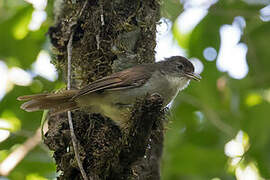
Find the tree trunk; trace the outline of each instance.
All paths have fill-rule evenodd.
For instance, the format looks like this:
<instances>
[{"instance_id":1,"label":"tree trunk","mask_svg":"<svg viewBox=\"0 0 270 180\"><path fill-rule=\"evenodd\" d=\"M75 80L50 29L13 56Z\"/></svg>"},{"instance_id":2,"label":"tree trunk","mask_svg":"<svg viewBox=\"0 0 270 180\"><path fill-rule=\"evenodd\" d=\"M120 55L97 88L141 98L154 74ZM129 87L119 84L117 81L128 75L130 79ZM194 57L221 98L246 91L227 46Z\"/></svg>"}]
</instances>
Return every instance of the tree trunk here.
<instances>
[{"instance_id":1,"label":"tree trunk","mask_svg":"<svg viewBox=\"0 0 270 180\"><path fill-rule=\"evenodd\" d=\"M55 58L52 62L62 74L66 78L67 66L67 45L71 35L73 35L72 48L72 88L80 88L97 79L110 74L140 63L154 63L154 55L156 28L156 24L159 19L159 15L160 7L159 0L136 0L132 1L124 0L114 0L108 1L98 0L90 0L86 2L81 0L58 0L55 4L55 25L49 29L49 33ZM72 116L76 136L79 142L78 148L81 160L88 177L92 177L92 179L113 179L117 180L128 179L156 180L160 179L160 159L162 154L163 136L165 117L165 113L162 107L162 97L155 95L149 95L138 100L133 109L129 127L123 130L121 130L109 119L98 114L88 114L82 111L73 111ZM71 140L68 122L66 113L59 114L61 115L49 117L49 129L46 135L45 142L50 149L54 151L54 156L57 166L57 170L62 172L58 179L82 179L82 177L75 158Z\"/></svg>"}]
</instances>

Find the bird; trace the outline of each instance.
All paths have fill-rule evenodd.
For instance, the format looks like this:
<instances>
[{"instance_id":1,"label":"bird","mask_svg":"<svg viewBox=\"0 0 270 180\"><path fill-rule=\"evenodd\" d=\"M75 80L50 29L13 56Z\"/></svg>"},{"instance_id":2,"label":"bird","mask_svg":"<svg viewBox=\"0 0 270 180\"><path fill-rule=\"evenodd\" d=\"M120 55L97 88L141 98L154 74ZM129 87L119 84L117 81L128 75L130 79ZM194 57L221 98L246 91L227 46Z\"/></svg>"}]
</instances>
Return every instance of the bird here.
<instances>
[{"instance_id":1,"label":"bird","mask_svg":"<svg viewBox=\"0 0 270 180\"><path fill-rule=\"evenodd\" d=\"M127 123L130 118L130 109L137 99L143 97L148 94L158 94L162 96L163 100L163 107L166 107L176 96L179 92L188 86L190 80L201 81L201 76L195 73L193 64L186 58L181 56L173 56L158 62L138 65L132 67L99 79L87 85L81 89L64 90L59 93L46 93L21 96L17 98L20 101L26 101L21 105L21 109L30 112L49 109L52 115L68 111L79 110L77 109L83 110L89 113L99 113L113 120L117 125L122 126Z\"/></svg>"}]
</instances>

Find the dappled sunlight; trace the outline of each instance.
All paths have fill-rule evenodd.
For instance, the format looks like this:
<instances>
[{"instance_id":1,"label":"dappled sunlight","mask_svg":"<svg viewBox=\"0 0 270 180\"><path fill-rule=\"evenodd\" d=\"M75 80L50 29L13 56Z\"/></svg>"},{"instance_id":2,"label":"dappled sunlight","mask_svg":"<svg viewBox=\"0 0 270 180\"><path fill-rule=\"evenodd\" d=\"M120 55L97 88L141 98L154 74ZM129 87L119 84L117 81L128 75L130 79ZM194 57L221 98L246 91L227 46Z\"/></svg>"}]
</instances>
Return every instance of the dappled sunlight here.
<instances>
[{"instance_id":1,"label":"dappled sunlight","mask_svg":"<svg viewBox=\"0 0 270 180\"><path fill-rule=\"evenodd\" d=\"M1 73L0 80L0 101L4 96L5 94L7 89L8 75L8 68L5 63L6 62L4 62L0 60L0 75Z\"/></svg>"},{"instance_id":2,"label":"dappled sunlight","mask_svg":"<svg viewBox=\"0 0 270 180\"><path fill-rule=\"evenodd\" d=\"M33 72L37 75L39 75L51 81L55 81L57 79L58 75L56 70L54 66L50 63L51 59L51 58L48 52L43 50L39 52L39 54L36 61L35 62L32 66L33 70Z\"/></svg>"},{"instance_id":3,"label":"dappled sunlight","mask_svg":"<svg viewBox=\"0 0 270 180\"><path fill-rule=\"evenodd\" d=\"M32 80L31 74L18 67L13 67L9 69L8 68L5 63L6 62L0 61L0 74L1 72L0 81L0 100L2 99L5 94L13 88L13 84L21 86L27 86L31 84Z\"/></svg>"},{"instance_id":4,"label":"dappled sunlight","mask_svg":"<svg viewBox=\"0 0 270 180\"><path fill-rule=\"evenodd\" d=\"M236 169L235 173L237 180L263 180L262 176L261 178L260 176L257 168L255 164L253 163L249 163L247 166L243 167L238 166Z\"/></svg>"},{"instance_id":5,"label":"dappled sunlight","mask_svg":"<svg viewBox=\"0 0 270 180\"><path fill-rule=\"evenodd\" d=\"M227 143L226 142L224 150L226 155L231 158L235 158L243 156L246 151L248 150L249 146L249 138L247 134L241 130L237 133L236 137Z\"/></svg>"},{"instance_id":6,"label":"dappled sunlight","mask_svg":"<svg viewBox=\"0 0 270 180\"><path fill-rule=\"evenodd\" d=\"M240 130L237 134L236 137L227 143L226 144L224 149L225 153L229 158L229 164L228 168L230 172L231 171L235 173L235 176L237 180L264 180L260 176L258 169L256 165L257 164L252 161L245 161L245 152L249 149L250 145L248 134Z\"/></svg>"},{"instance_id":7,"label":"dappled sunlight","mask_svg":"<svg viewBox=\"0 0 270 180\"><path fill-rule=\"evenodd\" d=\"M156 53L155 56L156 61L159 61L164 59L165 58L176 55L186 56L185 50L179 46L175 40L174 40L172 32L171 33L172 24L170 20L163 18L160 21L160 22L157 27L157 44L155 49ZM195 68L195 72L199 74L203 71L203 63L197 58L192 58L190 59L193 64Z\"/></svg>"},{"instance_id":8,"label":"dappled sunlight","mask_svg":"<svg viewBox=\"0 0 270 180\"><path fill-rule=\"evenodd\" d=\"M236 17L232 25L223 25L220 29L221 44L217 60L217 67L220 71L224 72L228 72L228 74L232 77L236 79L241 79L245 77L247 75L248 71L248 66L246 60L246 56L248 48L246 44L242 43L239 43L244 26L245 28L245 23L243 19L244 18L238 18Z\"/></svg>"},{"instance_id":9,"label":"dappled sunlight","mask_svg":"<svg viewBox=\"0 0 270 180\"><path fill-rule=\"evenodd\" d=\"M10 123L8 123L5 119L1 119L0 117L0 143L8 138L10 134L10 131L7 129L11 129L11 127Z\"/></svg>"},{"instance_id":10,"label":"dappled sunlight","mask_svg":"<svg viewBox=\"0 0 270 180\"><path fill-rule=\"evenodd\" d=\"M34 8L40 10L44 10L46 8L47 4L47 0L24 0L27 2L33 5Z\"/></svg>"},{"instance_id":11,"label":"dappled sunlight","mask_svg":"<svg viewBox=\"0 0 270 180\"><path fill-rule=\"evenodd\" d=\"M32 18L28 26L29 30L33 31L38 30L44 21L46 20L47 16L46 12L43 10L44 11L38 10L34 10L32 14Z\"/></svg>"},{"instance_id":12,"label":"dappled sunlight","mask_svg":"<svg viewBox=\"0 0 270 180\"><path fill-rule=\"evenodd\" d=\"M13 85L24 86L28 86L32 84L33 80L33 76L39 75L51 81L55 81L58 77L58 74L54 66L50 63L51 59L51 58L47 51L42 50L39 54L36 61L33 63L32 67L32 71L26 71L18 67L11 67L9 70L5 62L1 61L0 62L0 73L2 74L0 77L1 86L0 87L0 99L9 91L13 88Z\"/></svg>"},{"instance_id":13,"label":"dappled sunlight","mask_svg":"<svg viewBox=\"0 0 270 180\"><path fill-rule=\"evenodd\" d=\"M205 116L203 112L199 111L195 111L194 113L196 117L196 119L198 122L198 124L202 124L205 119Z\"/></svg>"},{"instance_id":14,"label":"dappled sunlight","mask_svg":"<svg viewBox=\"0 0 270 180\"><path fill-rule=\"evenodd\" d=\"M204 58L209 61L214 61L215 60L217 56L217 52L215 48L211 47L208 47L204 49L203 54Z\"/></svg>"},{"instance_id":15,"label":"dappled sunlight","mask_svg":"<svg viewBox=\"0 0 270 180\"><path fill-rule=\"evenodd\" d=\"M32 174L28 174L26 177L26 180L48 180L48 179L41 176L35 173L30 173Z\"/></svg>"},{"instance_id":16,"label":"dappled sunlight","mask_svg":"<svg viewBox=\"0 0 270 180\"><path fill-rule=\"evenodd\" d=\"M202 62L203 61L201 61L197 58L190 58L190 60L194 66L195 68L195 73L200 74L203 72L204 66Z\"/></svg>"},{"instance_id":17,"label":"dappled sunlight","mask_svg":"<svg viewBox=\"0 0 270 180\"><path fill-rule=\"evenodd\" d=\"M270 103L270 89L266 90L265 90L263 94L263 98L269 103Z\"/></svg>"},{"instance_id":18,"label":"dappled sunlight","mask_svg":"<svg viewBox=\"0 0 270 180\"><path fill-rule=\"evenodd\" d=\"M251 5L265 5L269 4L269 0L241 0Z\"/></svg>"},{"instance_id":19,"label":"dappled sunlight","mask_svg":"<svg viewBox=\"0 0 270 180\"><path fill-rule=\"evenodd\" d=\"M187 34L194 29L194 28L207 14L207 10L200 7L191 7L193 8L188 8L178 17L177 22L177 26L179 27L179 31L184 35Z\"/></svg>"},{"instance_id":20,"label":"dappled sunlight","mask_svg":"<svg viewBox=\"0 0 270 180\"><path fill-rule=\"evenodd\" d=\"M259 104L262 103L262 99L263 100L261 95L256 93L252 93L248 94L248 95L245 100L246 105L249 106L254 106Z\"/></svg>"},{"instance_id":21,"label":"dappled sunlight","mask_svg":"<svg viewBox=\"0 0 270 180\"><path fill-rule=\"evenodd\" d=\"M24 0L27 2L33 5L34 11L33 11L31 20L28 26L29 30L34 31L38 30L42 24L46 19L47 18L47 14L45 10L45 9L47 5L47 0Z\"/></svg>"},{"instance_id":22,"label":"dappled sunlight","mask_svg":"<svg viewBox=\"0 0 270 180\"><path fill-rule=\"evenodd\" d=\"M215 177L210 180L222 180L220 178L216 177Z\"/></svg>"},{"instance_id":23,"label":"dappled sunlight","mask_svg":"<svg viewBox=\"0 0 270 180\"><path fill-rule=\"evenodd\" d=\"M24 0L27 2L33 5L34 11L27 11L23 17L22 15L12 30L13 35L15 39L20 40L24 39L28 34L29 32L29 30L34 31L38 30L44 21L46 20L47 16L45 9L47 5L47 0Z\"/></svg>"},{"instance_id":24,"label":"dappled sunlight","mask_svg":"<svg viewBox=\"0 0 270 180\"><path fill-rule=\"evenodd\" d=\"M155 57L156 61L159 61L164 59L165 58L176 55L184 55L185 53L185 51L181 48L180 48L175 40L174 41L173 35L171 31L172 26L172 22L170 20L163 18L162 18L157 26L157 33L156 37L157 43L155 50L156 52Z\"/></svg>"},{"instance_id":25,"label":"dappled sunlight","mask_svg":"<svg viewBox=\"0 0 270 180\"><path fill-rule=\"evenodd\" d=\"M9 71L8 75L9 79L10 82L20 86L27 86L31 84L32 80L31 74L18 67L12 67Z\"/></svg>"},{"instance_id":26,"label":"dappled sunlight","mask_svg":"<svg viewBox=\"0 0 270 180\"><path fill-rule=\"evenodd\" d=\"M28 25L30 21L31 15L27 12L28 13L24 15L26 16L22 16L18 21L11 31L12 31L13 36L16 40L20 40L24 39L27 35L29 31L28 26Z\"/></svg>"},{"instance_id":27,"label":"dappled sunlight","mask_svg":"<svg viewBox=\"0 0 270 180\"><path fill-rule=\"evenodd\" d=\"M8 130L12 132L15 132L21 129L22 123L21 125L21 120L11 111L8 109L4 110L1 114L0 119L1 117L1 121L2 121L9 124Z\"/></svg>"},{"instance_id":28,"label":"dappled sunlight","mask_svg":"<svg viewBox=\"0 0 270 180\"><path fill-rule=\"evenodd\" d=\"M192 31L199 22L207 15L209 7L217 2L217 0L182 0L182 2L184 5L184 12L180 14L177 20L177 26L179 27L179 31L184 35L187 34Z\"/></svg>"},{"instance_id":29,"label":"dappled sunlight","mask_svg":"<svg viewBox=\"0 0 270 180\"><path fill-rule=\"evenodd\" d=\"M223 25L220 29L221 43L219 52L217 57L217 53L215 49L211 47L206 47L203 53L206 60L212 61L217 58L217 68L223 72L227 72L230 76L236 79L242 79L247 75L248 71L248 66L246 60L246 56L248 48L245 43L239 43L241 36L246 25L244 17L239 16L234 18L232 25ZM185 9L183 13L178 17L177 22L177 30L179 42L181 46L187 46L187 40L190 35L190 33L196 26L208 13L208 8L217 1L209 1L208 3L205 1L193 1L184 1L184 5Z\"/></svg>"},{"instance_id":30,"label":"dappled sunlight","mask_svg":"<svg viewBox=\"0 0 270 180\"><path fill-rule=\"evenodd\" d=\"M238 163L242 160L242 157L234 157L230 159L230 166L235 167L239 164ZM241 146L241 148L242 148L242 147Z\"/></svg>"},{"instance_id":31,"label":"dappled sunlight","mask_svg":"<svg viewBox=\"0 0 270 180\"><path fill-rule=\"evenodd\" d=\"M217 2L219 1L217 0L179 0L184 4L184 8L194 7L195 5L195 7L208 8L212 5L216 3Z\"/></svg>"},{"instance_id":32,"label":"dappled sunlight","mask_svg":"<svg viewBox=\"0 0 270 180\"><path fill-rule=\"evenodd\" d=\"M269 21L270 21L270 5L267 5L267 6L261 9L260 12L260 16L261 20L266 22Z\"/></svg>"},{"instance_id":33,"label":"dappled sunlight","mask_svg":"<svg viewBox=\"0 0 270 180\"><path fill-rule=\"evenodd\" d=\"M232 158L236 157L241 156L244 154L244 148L241 142L239 142L235 140L233 140L229 141L227 144L226 142L225 149L225 154L230 157Z\"/></svg>"}]
</instances>

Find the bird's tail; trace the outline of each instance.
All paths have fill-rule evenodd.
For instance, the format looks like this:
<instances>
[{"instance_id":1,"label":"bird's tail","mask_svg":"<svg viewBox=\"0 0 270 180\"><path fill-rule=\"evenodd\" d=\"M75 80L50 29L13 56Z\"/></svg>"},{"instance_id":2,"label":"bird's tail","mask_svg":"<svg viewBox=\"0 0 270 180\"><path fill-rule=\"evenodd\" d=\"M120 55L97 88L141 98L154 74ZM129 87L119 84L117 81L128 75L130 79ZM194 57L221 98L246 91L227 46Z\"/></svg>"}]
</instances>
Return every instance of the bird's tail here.
<instances>
[{"instance_id":1,"label":"bird's tail","mask_svg":"<svg viewBox=\"0 0 270 180\"><path fill-rule=\"evenodd\" d=\"M77 92L77 90L67 90L60 93L52 94L54 93L48 93L31 95L27 95L18 97L17 100L22 101L28 101L21 105L21 108L25 110L26 111L30 112L48 109L51 110L52 115L53 114L57 114L62 112L74 110L79 108L77 104L72 98Z\"/></svg>"}]
</instances>

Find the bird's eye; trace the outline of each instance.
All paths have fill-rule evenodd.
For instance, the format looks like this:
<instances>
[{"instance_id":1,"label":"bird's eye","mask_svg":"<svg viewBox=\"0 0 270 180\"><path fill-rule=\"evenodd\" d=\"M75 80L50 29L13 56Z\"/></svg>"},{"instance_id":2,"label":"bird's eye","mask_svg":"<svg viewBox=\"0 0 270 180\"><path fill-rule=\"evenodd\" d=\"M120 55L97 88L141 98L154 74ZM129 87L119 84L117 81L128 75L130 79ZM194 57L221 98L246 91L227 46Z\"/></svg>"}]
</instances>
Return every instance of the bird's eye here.
<instances>
[{"instance_id":1,"label":"bird's eye","mask_svg":"<svg viewBox=\"0 0 270 180\"><path fill-rule=\"evenodd\" d=\"M183 70L184 67L183 64L181 64L176 67L180 70Z\"/></svg>"}]
</instances>

